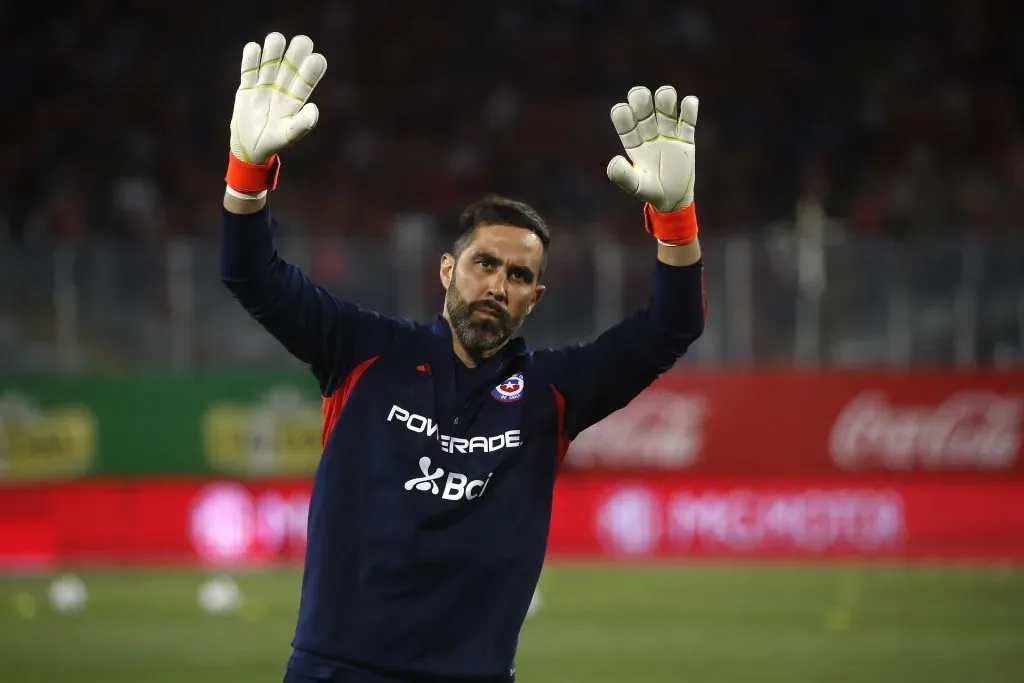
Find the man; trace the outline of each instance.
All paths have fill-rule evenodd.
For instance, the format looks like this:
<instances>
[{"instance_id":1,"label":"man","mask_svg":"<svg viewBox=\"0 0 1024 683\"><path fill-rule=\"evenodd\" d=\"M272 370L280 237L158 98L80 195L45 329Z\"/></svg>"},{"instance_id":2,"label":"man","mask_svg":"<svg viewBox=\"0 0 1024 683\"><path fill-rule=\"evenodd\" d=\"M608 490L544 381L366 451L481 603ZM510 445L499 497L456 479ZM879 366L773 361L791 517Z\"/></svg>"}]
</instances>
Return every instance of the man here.
<instances>
[{"instance_id":1,"label":"man","mask_svg":"<svg viewBox=\"0 0 1024 683\"><path fill-rule=\"evenodd\" d=\"M549 232L542 218L525 203L492 196L468 206L461 219L462 235L440 261L440 279L445 291L443 311L429 325L386 316L337 299L278 256L272 239L276 225L265 199L277 184L280 152L310 132L319 113L308 99L327 66L305 35L290 41L274 32L263 43L245 45L233 114L222 232L222 279L235 297L290 352L310 366L324 399L323 455L314 478L299 615L286 681L514 681L516 644L544 561L555 476L569 443L581 431L620 408L671 367L703 330L704 306L701 259L693 202L695 97L677 103L673 88L634 88L610 115L631 162L618 155L607 168L609 178L644 201L645 226L658 242L650 304L588 344L534 352L514 333L544 296Z\"/></svg>"}]
</instances>

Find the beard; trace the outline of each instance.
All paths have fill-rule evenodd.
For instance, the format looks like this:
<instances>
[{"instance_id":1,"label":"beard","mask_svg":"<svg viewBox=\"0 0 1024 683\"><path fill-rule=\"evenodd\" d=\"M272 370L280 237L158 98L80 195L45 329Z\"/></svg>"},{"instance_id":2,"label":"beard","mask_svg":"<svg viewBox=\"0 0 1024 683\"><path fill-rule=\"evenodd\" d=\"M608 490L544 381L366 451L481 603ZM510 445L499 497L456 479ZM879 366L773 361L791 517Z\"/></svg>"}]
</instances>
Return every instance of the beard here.
<instances>
[{"instance_id":1,"label":"beard","mask_svg":"<svg viewBox=\"0 0 1024 683\"><path fill-rule=\"evenodd\" d=\"M454 277L446 292L445 305L455 334L462 345L471 356L479 358L485 353L501 346L515 334L523 323L524 316L513 316L496 304L485 301L477 301L471 302L462 297L458 291ZM474 318L474 313L479 310L484 310L493 314L496 318Z\"/></svg>"}]
</instances>

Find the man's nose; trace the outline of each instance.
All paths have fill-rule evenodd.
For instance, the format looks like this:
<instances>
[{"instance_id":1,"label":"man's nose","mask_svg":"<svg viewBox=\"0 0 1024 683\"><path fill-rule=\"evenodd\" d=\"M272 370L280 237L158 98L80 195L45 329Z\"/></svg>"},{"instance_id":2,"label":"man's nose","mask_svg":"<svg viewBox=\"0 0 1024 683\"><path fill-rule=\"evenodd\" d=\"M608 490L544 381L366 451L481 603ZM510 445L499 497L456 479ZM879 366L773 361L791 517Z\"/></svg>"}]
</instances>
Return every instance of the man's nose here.
<instances>
[{"instance_id":1,"label":"man's nose","mask_svg":"<svg viewBox=\"0 0 1024 683\"><path fill-rule=\"evenodd\" d=\"M492 276L488 284L488 295L502 303L507 302L507 277L503 270L497 270Z\"/></svg>"}]
</instances>

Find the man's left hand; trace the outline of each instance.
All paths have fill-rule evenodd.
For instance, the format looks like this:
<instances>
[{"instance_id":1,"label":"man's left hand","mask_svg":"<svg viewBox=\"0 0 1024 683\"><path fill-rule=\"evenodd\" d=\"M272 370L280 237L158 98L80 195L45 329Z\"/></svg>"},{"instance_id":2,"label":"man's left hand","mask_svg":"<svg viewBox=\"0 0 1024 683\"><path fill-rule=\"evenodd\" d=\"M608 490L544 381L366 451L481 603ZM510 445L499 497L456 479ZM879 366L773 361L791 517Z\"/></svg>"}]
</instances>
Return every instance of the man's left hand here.
<instances>
[{"instance_id":1,"label":"man's left hand","mask_svg":"<svg viewBox=\"0 0 1024 683\"><path fill-rule=\"evenodd\" d=\"M689 96L678 102L676 90L671 86L661 86L653 96L646 87L636 86L629 91L626 103L618 103L611 110L611 119L630 161L620 155L613 158L606 169L608 177L625 191L647 202L659 213L670 213L688 207L694 200L695 164L694 130L698 111L698 97Z\"/></svg>"}]
</instances>

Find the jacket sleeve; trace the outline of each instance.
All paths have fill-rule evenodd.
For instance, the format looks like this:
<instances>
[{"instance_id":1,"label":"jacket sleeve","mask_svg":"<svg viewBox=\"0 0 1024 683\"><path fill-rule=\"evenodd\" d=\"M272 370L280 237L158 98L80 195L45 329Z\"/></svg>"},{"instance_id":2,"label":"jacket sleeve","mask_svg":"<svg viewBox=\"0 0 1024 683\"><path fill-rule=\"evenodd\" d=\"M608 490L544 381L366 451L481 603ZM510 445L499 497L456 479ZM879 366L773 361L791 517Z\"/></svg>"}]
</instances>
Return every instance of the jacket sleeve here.
<instances>
[{"instance_id":1,"label":"jacket sleeve","mask_svg":"<svg viewBox=\"0 0 1024 683\"><path fill-rule=\"evenodd\" d=\"M320 384L321 395L329 396L340 386L352 368L374 352L394 331L394 321L349 302L342 301L311 281L301 269L284 261L278 254L274 241L277 222L267 206L260 211L246 216L221 210L221 280L244 309L295 357L308 364Z\"/></svg>"},{"instance_id":2,"label":"jacket sleeve","mask_svg":"<svg viewBox=\"0 0 1024 683\"><path fill-rule=\"evenodd\" d=\"M591 342L561 348L555 351L555 388L564 398L564 432L571 440L587 428L626 405L665 372L669 370L703 332L706 309L702 261L689 266L669 266L657 260L653 276L652 293L647 306L601 334Z\"/></svg>"}]
</instances>

